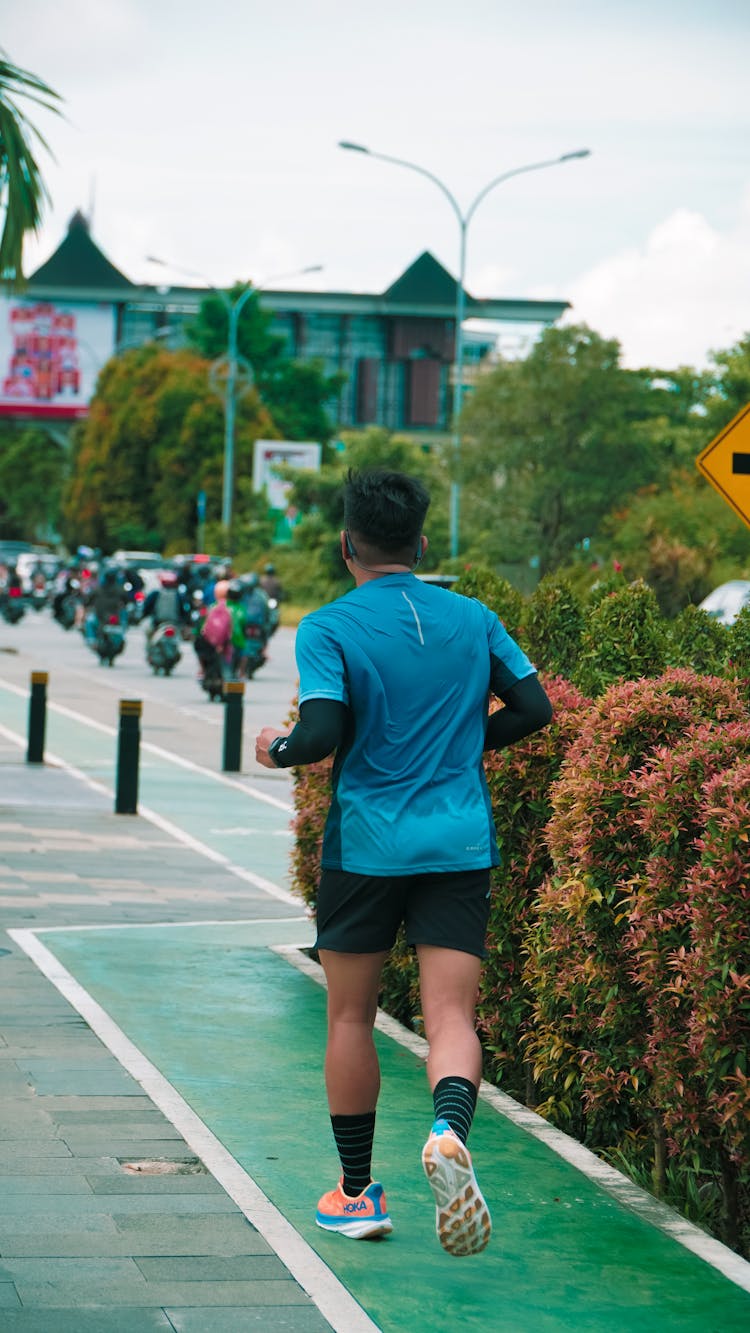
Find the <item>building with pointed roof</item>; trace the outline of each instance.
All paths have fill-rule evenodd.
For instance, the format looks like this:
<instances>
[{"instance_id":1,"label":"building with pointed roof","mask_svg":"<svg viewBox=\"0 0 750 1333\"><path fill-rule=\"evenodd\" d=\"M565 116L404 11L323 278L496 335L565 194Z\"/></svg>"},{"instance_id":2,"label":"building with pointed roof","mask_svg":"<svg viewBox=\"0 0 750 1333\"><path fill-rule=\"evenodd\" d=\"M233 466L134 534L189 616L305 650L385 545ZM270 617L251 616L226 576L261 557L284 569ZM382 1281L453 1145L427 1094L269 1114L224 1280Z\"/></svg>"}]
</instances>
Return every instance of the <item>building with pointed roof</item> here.
<instances>
[{"instance_id":1,"label":"building with pointed roof","mask_svg":"<svg viewBox=\"0 0 750 1333\"><path fill-rule=\"evenodd\" d=\"M78 209L70 220L66 237L50 258L34 272L29 281L29 287L94 293L133 290L133 285L109 260L91 238L87 219Z\"/></svg>"},{"instance_id":2,"label":"building with pointed roof","mask_svg":"<svg viewBox=\"0 0 750 1333\"><path fill-rule=\"evenodd\" d=\"M343 388L328 410L337 430L375 424L428 439L444 436L451 426L457 280L426 250L382 294L264 290L258 293L259 304L272 316L271 331L283 337L290 358L321 361L327 374L343 373ZM184 324L195 315L211 288L133 284L97 246L81 211L74 213L60 247L30 277L22 297L0 298L12 307L5 322L0 315L0 411L6 415L84 416L98 371L113 352L158 338L174 348L184 344ZM486 331L466 334L465 382L470 385L482 363L492 355L500 329L523 326L534 333L563 315L568 302L476 298L465 291L465 318ZM74 350L78 359L75 375L70 364Z\"/></svg>"}]
</instances>

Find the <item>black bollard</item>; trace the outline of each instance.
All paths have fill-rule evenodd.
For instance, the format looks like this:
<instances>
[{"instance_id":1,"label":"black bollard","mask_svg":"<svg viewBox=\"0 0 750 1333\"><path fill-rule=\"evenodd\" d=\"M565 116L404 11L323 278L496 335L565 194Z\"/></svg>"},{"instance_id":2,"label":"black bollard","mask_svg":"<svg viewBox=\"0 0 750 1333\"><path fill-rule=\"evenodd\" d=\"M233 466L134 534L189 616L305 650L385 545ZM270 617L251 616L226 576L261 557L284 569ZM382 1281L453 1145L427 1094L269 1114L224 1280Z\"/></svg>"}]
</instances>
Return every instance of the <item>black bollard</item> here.
<instances>
[{"instance_id":1,"label":"black bollard","mask_svg":"<svg viewBox=\"0 0 750 1333\"><path fill-rule=\"evenodd\" d=\"M48 672L31 672L31 690L29 702L28 725L27 763L44 763L44 755L46 719L46 695L48 679Z\"/></svg>"},{"instance_id":2,"label":"black bollard","mask_svg":"<svg viewBox=\"0 0 750 1333\"><path fill-rule=\"evenodd\" d=\"M142 711L142 702L137 700L120 700L120 713L118 745L115 814L136 814L138 797L140 728L140 719Z\"/></svg>"},{"instance_id":3,"label":"black bollard","mask_svg":"<svg viewBox=\"0 0 750 1333\"><path fill-rule=\"evenodd\" d=\"M225 706L224 723L223 772L241 772L243 709L244 681L229 681L224 683Z\"/></svg>"}]
</instances>

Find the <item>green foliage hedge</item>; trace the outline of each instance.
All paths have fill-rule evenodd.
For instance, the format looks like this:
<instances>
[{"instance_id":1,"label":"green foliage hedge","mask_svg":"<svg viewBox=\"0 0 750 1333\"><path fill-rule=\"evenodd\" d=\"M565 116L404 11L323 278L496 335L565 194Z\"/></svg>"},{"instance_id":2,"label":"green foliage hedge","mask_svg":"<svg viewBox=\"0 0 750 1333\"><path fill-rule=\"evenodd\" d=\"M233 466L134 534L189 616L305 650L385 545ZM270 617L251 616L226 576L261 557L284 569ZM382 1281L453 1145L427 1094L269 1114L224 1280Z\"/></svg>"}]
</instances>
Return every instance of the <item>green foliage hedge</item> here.
<instances>
[{"instance_id":1,"label":"green foliage hedge","mask_svg":"<svg viewBox=\"0 0 750 1333\"><path fill-rule=\"evenodd\" d=\"M491 604L538 665L556 713L548 729L485 760L503 865L493 872L492 907L478 1013L486 1076L620 1166L746 1255L750 1254L750 717L750 612L727 631L697 610L666 623L645 583L616 582L582 604L568 585L545 580L527 602L486 571L468 571L456 587ZM321 838L328 801L330 761L295 772L294 885L314 911ZM421 1024L414 957L400 940L384 972L382 1005L408 1024Z\"/></svg>"}]
</instances>

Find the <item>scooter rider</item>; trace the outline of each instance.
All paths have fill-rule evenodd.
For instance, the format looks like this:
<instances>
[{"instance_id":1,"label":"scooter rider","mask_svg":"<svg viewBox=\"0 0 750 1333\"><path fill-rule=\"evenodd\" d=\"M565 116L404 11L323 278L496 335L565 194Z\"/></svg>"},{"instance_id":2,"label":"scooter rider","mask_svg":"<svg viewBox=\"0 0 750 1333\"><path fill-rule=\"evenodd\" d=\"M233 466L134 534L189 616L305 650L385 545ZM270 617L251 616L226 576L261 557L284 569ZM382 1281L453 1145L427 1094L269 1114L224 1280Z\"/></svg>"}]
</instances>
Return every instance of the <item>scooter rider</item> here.
<instances>
[{"instance_id":1,"label":"scooter rider","mask_svg":"<svg viewBox=\"0 0 750 1333\"><path fill-rule=\"evenodd\" d=\"M95 643L100 626L109 622L114 615L124 630L126 623L125 611L127 596L119 580L117 570L110 568L105 571L92 599L91 608L84 622L84 635L89 644Z\"/></svg>"},{"instance_id":2,"label":"scooter rider","mask_svg":"<svg viewBox=\"0 0 750 1333\"><path fill-rule=\"evenodd\" d=\"M149 638L161 624L171 624L180 627L187 622L188 614L179 590L179 581L177 573L173 570L165 569L159 575L160 587L152 590L145 599L143 611L143 620L150 618L151 624L146 630Z\"/></svg>"},{"instance_id":3,"label":"scooter rider","mask_svg":"<svg viewBox=\"0 0 750 1333\"><path fill-rule=\"evenodd\" d=\"M231 644L232 648L232 669L234 677L239 680L244 680L246 676L247 656L247 634L248 616L243 595L243 584L238 580L232 580L228 582L227 593L227 604L232 622Z\"/></svg>"},{"instance_id":4,"label":"scooter rider","mask_svg":"<svg viewBox=\"0 0 750 1333\"><path fill-rule=\"evenodd\" d=\"M260 585L259 575L255 572L251 572L238 581L240 585L243 605L248 623L260 626L263 630L265 638L269 637L270 631L271 615L268 595Z\"/></svg>"},{"instance_id":5,"label":"scooter rider","mask_svg":"<svg viewBox=\"0 0 750 1333\"><path fill-rule=\"evenodd\" d=\"M283 597L283 587L281 581L277 575L276 568L271 562L264 566L264 571L259 580L261 589L265 592L268 598L280 603Z\"/></svg>"}]
</instances>

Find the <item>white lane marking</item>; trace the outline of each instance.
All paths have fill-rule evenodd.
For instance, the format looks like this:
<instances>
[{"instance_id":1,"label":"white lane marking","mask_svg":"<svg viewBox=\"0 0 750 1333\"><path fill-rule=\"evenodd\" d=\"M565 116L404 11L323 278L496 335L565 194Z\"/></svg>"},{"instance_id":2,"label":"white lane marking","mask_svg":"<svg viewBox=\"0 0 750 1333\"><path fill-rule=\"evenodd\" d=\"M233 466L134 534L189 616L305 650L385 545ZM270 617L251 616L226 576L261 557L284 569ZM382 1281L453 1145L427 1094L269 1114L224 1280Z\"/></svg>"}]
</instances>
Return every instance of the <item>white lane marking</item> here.
<instances>
[{"instance_id":1,"label":"white lane marking","mask_svg":"<svg viewBox=\"0 0 750 1333\"><path fill-rule=\"evenodd\" d=\"M232 927L250 925L284 925L290 923L311 922L310 915L302 916L279 916L271 918L255 918L199 919L188 921L112 922L103 922L88 924L37 926L29 929L29 933L33 935L101 931L106 931L197 928L208 927ZM301 949L310 947L307 943L300 943L295 946Z\"/></svg>"},{"instance_id":2,"label":"white lane marking","mask_svg":"<svg viewBox=\"0 0 750 1333\"><path fill-rule=\"evenodd\" d=\"M33 930L11 929L7 933L72 1006L172 1124L253 1226L258 1230L337 1333L382 1333L379 1328L332 1272L198 1116L176 1089L129 1038L90 994L37 938Z\"/></svg>"},{"instance_id":3,"label":"white lane marking","mask_svg":"<svg viewBox=\"0 0 750 1333\"><path fill-rule=\"evenodd\" d=\"M230 861L229 857L201 842L155 811L139 803L137 814L191 850L221 866L228 872L279 900L296 907L300 907L300 900L279 885L249 870ZM96 792L114 798L114 790L96 781L61 757L49 752L45 752L49 761ZM27 740L0 724L0 733L23 749Z\"/></svg>"},{"instance_id":4,"label":"white lane marking","mask_svg":"<svg viewBox=\"0 0 750 1333\"><path fill-rule=\"evenodd\" d=\"M153 743L141 740L140 748L166 760L171 763L239 791L253 799L273 806L290 814L294 813L294 806L288 802L220 773L215 772ZM97 731L112 737L117 737L117 728L91 719L61 704L47 703L48 709ZM28 691L0 678L0 686L23 698L28 698Z\"/></svg>"},{"instance_id":5,"label":"white lane marking","mask_svg":"<svg viewBox=\"0 0 750 1333\"><path fill-rule=\"evenodd\" d=\"M483 1079L478 1094L501 1115L541 1142L612 1196L626 1209L633 1212L700 1258L742 1289L750 1292L750 1263L642 1189L614 1168L605 1163L583 1145ZM429 1049L428 1043L382 1011L378 1009L375 1027L426 1062ZM323 968L293 945L281 944L268 947L325 989L326 985Z\"/></svg>"},{"instance_id":6,"label":"white lane marking","mask_svg":"<svg viewBox=\"0 0 750 1333\"><path fill-rule=\"evenodd\" d=\"M46 758L57 767L61 767L74 777L96 792L110 797L114 795L113 791L105 785L92 778L87 774L64 761L58 757L45 751ZM0 734L8 740L22 749L26 747L27 742L25 738L19 734L0 724Z\"/></svg>"},{"instance_id":7,"label":"white lane marking","mask_svg":"<svg viewBox=\"0 0 750 1333\"><path fill-rule=\"evenodd\" d=\"M268 830L261 827L250 826L222 827L211 828L210 833L222 836L239 836L243 837L258 836L268 836ZM287 838L293 836L293 830L286 828L271 831L270 836Z\"/></svg>"}]
</instances>

